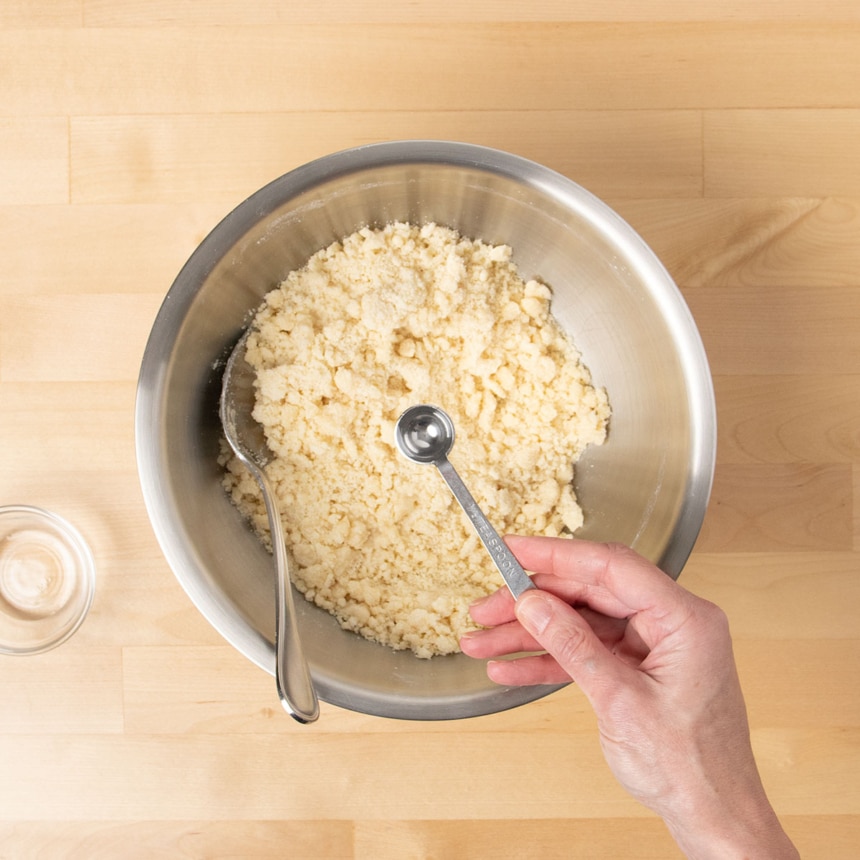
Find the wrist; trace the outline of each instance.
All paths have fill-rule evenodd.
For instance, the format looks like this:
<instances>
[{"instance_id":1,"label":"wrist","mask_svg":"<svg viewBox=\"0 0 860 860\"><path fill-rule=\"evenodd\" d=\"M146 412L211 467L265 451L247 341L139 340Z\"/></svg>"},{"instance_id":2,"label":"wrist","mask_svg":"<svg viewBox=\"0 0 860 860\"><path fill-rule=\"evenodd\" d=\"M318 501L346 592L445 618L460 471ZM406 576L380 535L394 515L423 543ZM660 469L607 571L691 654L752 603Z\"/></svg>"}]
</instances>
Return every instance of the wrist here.
<instances>
[{"instance_id":1,"label":"wrist","mask_svg":"<svg viewBox=\"0 0 860 860\"><path fill-rule=\"evenodd\" d=\"M664 818L665 823L688 860L776 860L799 860L799 853L787 835L763 790L747 795L728 798L728 803L716 796L688 810L681 820L668 817Z\"/></svg>"}]
</instances>

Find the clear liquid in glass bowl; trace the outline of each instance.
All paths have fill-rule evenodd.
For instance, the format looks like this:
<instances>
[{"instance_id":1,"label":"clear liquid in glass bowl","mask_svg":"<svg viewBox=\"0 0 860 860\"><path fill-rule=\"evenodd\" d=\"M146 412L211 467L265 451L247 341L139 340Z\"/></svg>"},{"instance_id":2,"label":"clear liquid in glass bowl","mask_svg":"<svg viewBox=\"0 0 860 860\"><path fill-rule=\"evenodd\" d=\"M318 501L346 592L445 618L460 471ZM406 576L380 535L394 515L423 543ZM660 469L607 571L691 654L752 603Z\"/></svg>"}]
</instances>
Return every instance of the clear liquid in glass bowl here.
<instances>
[{"instance_id":1,"label":"clear liquid in glass bowl","mask_svg":"<svg viewBox=\"0 0 860 860\"><path fill-rule=\"evenodd\" d=\"M77 630L89 611L94 594L95 576L93 556L82 536L70 523L53 513L30 506L0 506L0 653L20 655L41 653L62 643Z\"/></svg>"}]
</instances>

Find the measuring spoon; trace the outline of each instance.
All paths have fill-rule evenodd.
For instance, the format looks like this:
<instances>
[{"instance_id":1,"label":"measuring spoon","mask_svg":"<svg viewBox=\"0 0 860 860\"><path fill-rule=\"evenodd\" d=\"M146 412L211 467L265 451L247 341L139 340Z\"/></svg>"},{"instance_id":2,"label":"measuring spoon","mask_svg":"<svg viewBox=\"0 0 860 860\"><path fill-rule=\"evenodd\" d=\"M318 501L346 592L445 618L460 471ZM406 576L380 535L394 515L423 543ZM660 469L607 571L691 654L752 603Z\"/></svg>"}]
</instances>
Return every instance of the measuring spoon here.
<instances>
[{"instance_id":1,"label":"measuring spoon","mask_svg":"<svg viewBox=\"0 0 860 860\"><path fill-rule=\"evenodd\" d=\"M456 499L466 514L500 572L515 599L526 590L535 586L478 505L447 457L454 443L455 432L452 420L442 409L428 404L421 404L409 408L398 419L395 426L395 442L403 455L414 462L435 465Z\"/></svg>"}]
</instances>

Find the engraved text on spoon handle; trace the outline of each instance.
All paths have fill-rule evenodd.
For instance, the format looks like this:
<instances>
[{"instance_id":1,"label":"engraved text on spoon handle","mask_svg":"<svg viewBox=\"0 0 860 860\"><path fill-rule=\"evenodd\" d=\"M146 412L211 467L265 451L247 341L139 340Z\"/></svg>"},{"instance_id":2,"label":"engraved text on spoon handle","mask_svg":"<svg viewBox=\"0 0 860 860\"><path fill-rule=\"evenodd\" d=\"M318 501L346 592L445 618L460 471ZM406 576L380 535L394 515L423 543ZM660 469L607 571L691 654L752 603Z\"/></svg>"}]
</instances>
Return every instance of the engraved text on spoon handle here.
<instances>
[{"instance_id":1,"label":"engraved text on spoon handle","mask_svg":"<svg viewBox=\"0 0 860 860\"><path fill-rule=\"evenodd\" d=\"M495 529L485 516L454 468L446 458L442 458L434 462L456 499L468 517L504 579L515 599L526 590L534 587L532 582Z\"/></svg>"}]
</instances>

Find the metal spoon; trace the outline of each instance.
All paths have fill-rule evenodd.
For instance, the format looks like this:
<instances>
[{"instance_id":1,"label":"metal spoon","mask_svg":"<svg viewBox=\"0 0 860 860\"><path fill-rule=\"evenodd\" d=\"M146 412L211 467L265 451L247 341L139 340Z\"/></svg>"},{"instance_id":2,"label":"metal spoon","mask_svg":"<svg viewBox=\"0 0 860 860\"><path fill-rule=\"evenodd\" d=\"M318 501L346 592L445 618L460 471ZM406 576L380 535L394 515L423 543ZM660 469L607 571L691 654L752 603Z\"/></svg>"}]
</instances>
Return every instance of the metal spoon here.
<instances>
[{"instance_id":1,"label":"metal spoon","mask_svg":"<svg viewBox=\"0 0 860 860\"><path fill-rule=\"evenodd\" d=\"M275 497L264 470L272 456L262 428L252 417L255 372L245 358L248 330L240 339L232 351L224 372L220 402L220 417L227 440L238 457L258 482L266 506L276 567L277 581L275 616L276 683L279 697L284 707L293 718L302 723L314 722L319 716L319 704L299 637L283 529Z\"/></svg>"},{"instance_id":2,"label":"metal spoon","mask_svg":"<svg viewBox=\"0 0 860 860\"><path fill-rule=\"evenodd\" d=\"M515 599L526 590L535 586L484 514L447 458L454 442L455 433L453 423L447 413L435 406L423 404L408 408L399 418L395 427L395 441L402 454L414 462L435 465L456 499L463 509L500 572Z\"/></svg>"}]
</instances>

